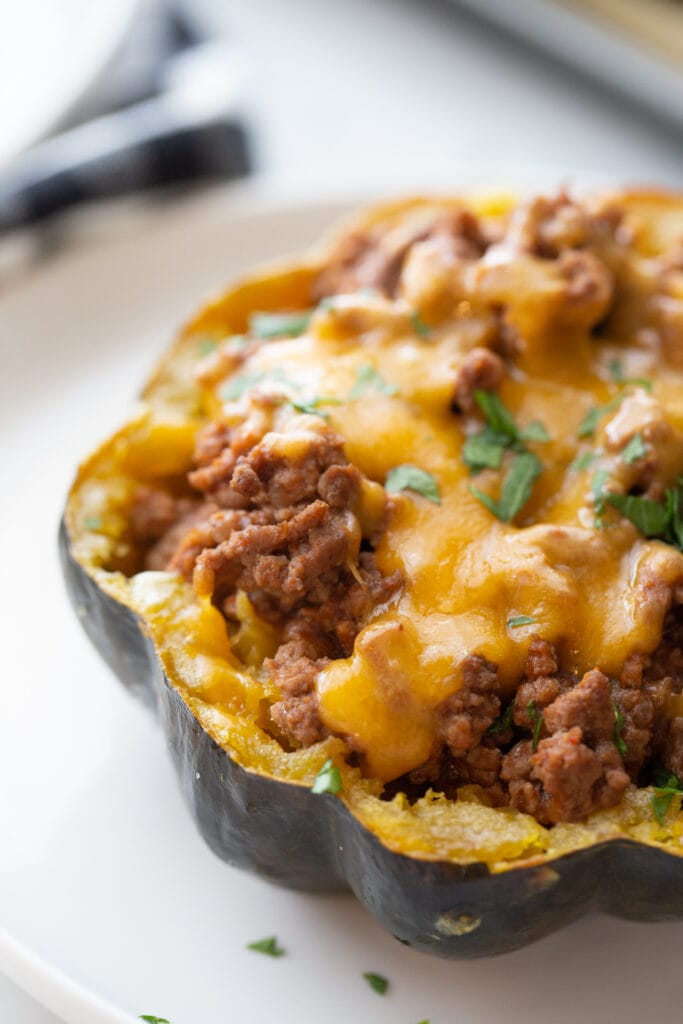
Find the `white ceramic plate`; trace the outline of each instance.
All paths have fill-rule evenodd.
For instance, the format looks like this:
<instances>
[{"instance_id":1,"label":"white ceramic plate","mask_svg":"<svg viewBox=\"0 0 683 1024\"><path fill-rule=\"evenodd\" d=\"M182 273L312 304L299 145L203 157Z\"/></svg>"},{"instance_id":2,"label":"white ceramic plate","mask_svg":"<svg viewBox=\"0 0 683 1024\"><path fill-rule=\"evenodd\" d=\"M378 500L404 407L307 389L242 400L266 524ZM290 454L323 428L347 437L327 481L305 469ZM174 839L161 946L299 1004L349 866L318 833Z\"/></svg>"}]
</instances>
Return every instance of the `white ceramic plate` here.
<instances>
[{"instance_id":1,"label":"white ceramic plate","mask_svg":"<svg viewBox=\"0 0 683 1024\"><path fill-rule=\"evenodd\" d=\"M95 85L122 43L140 0L22 0L18 3L5 3L2 8L2 31L0 35L0 166L57 126L82 99L85 93Z\"/></svg>"},{"instance_id":2,"label":"white ceramic plate","mask_svg":"<svg viewBox=\"0 0 683 1024\"><path fill-rule=\"evenodd\" d=\"M532 947L492 961L441 962L405 948L383 932L351 896L311 897L274 888L219 862L202 844L180 799L162 735L147 712L126 695L89 646L66 600L57 563L56 535L60 509L77 461L126 414L135 390L179 323L209 291L254 261L304 245L343 208L338 203L268 204L246 193L214 193L188 205L133 221L118 237L74 249L24 280L0 299L0 481L2 673L0 684L0 921L0 968L71 1024L118 1024L139 1013L154 1013L178 1024L348 1024L349 1019L370 1024L493 1024L575 1023L578 1011L585 1021L628 1023L677 1020L683 994L679 949L683 924L640 925L598 916L587 918ZM246 942L276 933L289 955L273 960L245 950ZM392 985L382 999L360 977L369 969L387 975Z\"/></svg>"}]
</instances>

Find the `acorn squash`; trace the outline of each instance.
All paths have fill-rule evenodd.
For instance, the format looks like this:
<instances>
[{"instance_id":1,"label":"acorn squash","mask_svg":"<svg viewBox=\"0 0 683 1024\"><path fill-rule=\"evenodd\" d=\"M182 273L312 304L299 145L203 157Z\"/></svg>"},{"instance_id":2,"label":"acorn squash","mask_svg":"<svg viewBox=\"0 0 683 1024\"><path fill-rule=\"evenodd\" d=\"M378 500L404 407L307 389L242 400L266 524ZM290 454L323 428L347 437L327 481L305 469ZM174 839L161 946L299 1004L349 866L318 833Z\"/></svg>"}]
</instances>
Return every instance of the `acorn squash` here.
<instances>
[{"instance_id":1,"label":"acorn squash","mask_svg":"<svg viewBox=\"0 0 683 1024\"><path fill-rule=\"evenodd\" d=\"M655 565L672 590L679 585L676 539L659 531L646 540L576 465L602 458L612 440L594 415L591 430L580 428L591 410L625 407L625 379L649 376L668 412L672 432L683 426L683 408L675 405L683 348L672 310L683 301L682 272L656 268L667 279L653 313L652 266L683 234L683 198L633 192L610 200L625 209L630 258L610 250L608 279L617 278L620 300L608 317L598 281L581 279L591 268L570 268L560 289L549 234L531 251L512 198L471 199L467 213L507 226L505 240L488 241L487 257L467 250L478 245L460 199L416 199L371 210L307 257L255 273L210 304L187 326L150 379L136 415L82 465L70 492L60 534L60 550L68 592L87 635L122 682L155 709L166 734L183 794L208 845L222 859L286 886L310 892L349 887L386 929L408 946L444 957L474 957L514 950L596 907L631 919L654 920L683 915L683 827L677 791L655 815L651 786L628 784L619 800L572 821L548 821L495 799L469 778L455 793L402 784L431 755L436 707L458 689L444 690L444 661L474 650L501 667L501 690L513 699L532 634L554 641L577 677L598 661L610 677L633 650L649 655L661 640L665 607L643 619L616 606L632 592L635 557ZM404 589L371 613L345 655L322 658L317 687L325 729L313 743L299 743L274 726L268 713L279 694L266 667L277 646L274 630L241 591L228 617L222 602L181 573L148 568L145 544L131 534L131 508L137 488L154 488L185 502L198 432L225 415L224 401L243 403L268 375L284 387L289 415L304 417L306 430L337 430L363 475L362 548L377 534L377 481L389 487L388 468L409 467L383 541L373 542L380 573L402 572ZM502 317L509 345L502 358L520 363L503 393L516 418L546 424L511 437L502 422L474 477L461 456L469 434L455 422L473 396L453 390L458 351L486 348ZM590 590L552 588L551 575L529 547L542 522L591 533L591 544L625 545L632 572L626 581L602 559L580 563ZM525 499L506 511L504 488L493 498L497 444L503 458L535 458L545 469L522 482ZM477 568L447 546L459 534L472 549L487 529L500 550L511 536L514 549L473 586ZM658 331L662 371L652 370L652 341L623 350L629 366L609 379L607 357L633 333ZM364 638L391 619L392 639L374 676L362 675ZM457 247L429 230L436 218L460 218ZM314 780L331 760L339 774L338 792L313 792ZM289 392L287 375L307 379L316 368L315 395ZM395 619L411 586L422 595L404 626ZM374 232L387 242L379 272L376 253L357 256ZM267 317L258 344L253 344L254 316ZM410 575L419 560L433 560L425 576ZM267 361L281 345L282 372ZM516 239L518 258L511 263L504 248ZM540 457L530 453L535 443L547 445ZM447 275L440 254L448 244ZM416 360L419 345L433 346ZM425 593L434 604L424 615ZM647 424L637 433L648 443Z\"/></svg>"}]
</instances>

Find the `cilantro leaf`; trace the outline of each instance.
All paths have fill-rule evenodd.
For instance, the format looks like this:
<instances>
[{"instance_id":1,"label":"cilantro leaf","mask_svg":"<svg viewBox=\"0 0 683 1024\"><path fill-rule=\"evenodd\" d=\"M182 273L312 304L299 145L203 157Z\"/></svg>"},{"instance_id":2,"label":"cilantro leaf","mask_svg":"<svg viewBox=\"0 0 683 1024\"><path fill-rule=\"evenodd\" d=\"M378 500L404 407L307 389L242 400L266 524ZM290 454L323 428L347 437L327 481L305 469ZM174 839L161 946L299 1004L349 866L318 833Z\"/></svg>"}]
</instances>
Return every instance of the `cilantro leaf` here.
<instances>
[{"instance_id":1,"label":"cilantro leaf","mask_svg":"<svg viewBox=\"0 0 683 1024\"><path fill-rule=\"evenodd\" d=\"M316 415L324 419L328 419L328 414L321 410L321 406L326 405L337 405L342 404L341 400L335 397L315 396L311 399L291 400L290 405L297 411L305 414Z\"/></svg>"},{"instance_id":2,"label":"cilantro leaf","mask_svg":"<svg viewBox=\"0 0 683 1024\"><path fill-rule=\"evenodd\" d=\"M373 990L380 995L384 995L388 989L389 983L385 977L379 974L371 972L367 972L363 974L363 976Z\"/></svg>"},{"instance_id":3,"label":"cilantro leaf","mask_svg":"<svg viewBox=\"0 0 683 1024\"><path fill-rule=\"evenodd\" d=\"M606 415L618 408L624 398L624 395L619 395L604 406L594 407L585 415L579 426L577 436L581 439L591 437L594 433L601 419Z\"/></svg>"},{"instance_id":4,"label":"cilantro leaf","mask_svg":"<svg viewBox=\"0 0 683 1024\"><path fill-rule=\"evenodd\" d=\"M683 494L679 486L669 492L669 504L671 519L671 529L676 542L679 548L683 551L683 521L681 515L683 500Z\"/></svg>"},{"instance_id":5,"label":"cilantro leaf","mask_svg":"<svg viewBox=\"0 0 683 1024\"><path fill-rule=\"evenodd\" d=\"M147 1024L171 1024L166 1018L163 1018L153 1015L142 1014L144 1015L140 1015L138 1019L144 1021L149 1023Z\"/></svg>"},{"instance_id":6,"label":"cilantro leaf","mask_svg":"<svg viewBox=\"0 0 683 1024\"><path fill-rule=\"evenodd\" d=\"M509 439L506 435L497 433L491 427L487 426L478 433L467 438L462 449L463 462L476 472L484 468L500 468L505 450L509 445Z\"/></svg>"},{"instance_id":7,"label":"cilantro leaf","mask_svg":"<svg viewBox=\"0 0 683 1024\"><path fill-rule=\"evenodd\" d=\"M280 337L295 337L304 333L310 322L312 315L312 311L301 311L290 313L254 313L249 319L249 329L257 338L268 339Z\"/></svg>"},{"instance_id":8,"label":"cilantro leaf","mask_svg":"<svg viewBox=\"0 0 683 1024\"><path fill-rule=\"evenodd\" d=\"M543 714L539 713L536 707L535 701L532 699L527 703L526 708L531 721L533 730L532 735L532 749L535 751L538 745L540 733L543 725Z\"/></svg>"},{"instance_id":9,"label":"cilantro leaf","mask_svg":"<svg viewBox=\"0 0 683 1024\"><path fill-rule=\"evenodd\" d=\"M247 374L239 375L228 381L221 391L221 398L225 401L231 401L240 398L256 385L264 380L266 375L262 372L256 372Z\"/></svg>"},{"instance_id":10,"label":"cilantro leaf","mask_svg":"<svg viewBox=\"0 0 683 1024\"><path fill-rule=\"evenodd\" d=\"M602 518L604 514L605 505L605 501L608 497L608 492L605 491L605 485L609 479L610 475L608 470L603 469L597 471L594 475L591 482L591 489L596 515L594 525L599 529L603 528Z\"/></svg>"},{"instance_id":11,"label":"cilantro leaf","mask_svg":"<svg viewBox=\"0 0 683 1024\"><path fill-rule=\"evenodd\" d=\"M570 471L582 471L589 468L600 456L603 452L599 449L584 452L576 458L574 460L568 467Z\"/></svg>"},{"instance_id":12,"label":"cilantro leaf","mask_svg":"<svg viewBox=\"0 0 683 1024\"><path fill-rule=\"evenodd\" d=\"M664 784L656 787L654 794L651 799L651 804L659 825L663 826L665 822L665 818L670 808L673 799L677 794L681 794L683 788L678 777L675 773L670 773L667 778L663 770L660 770L660 780Z\"/></svg>"},{"instance_id":13,"label":"cilantro leaf","mask_svg":"<svg viewBox=\"0 0 683 1024\"><path fill-rule=\"evenodd\" d=\"M633 435L633 436L625 447L622 452L622 459L627 464L631 464L644 457L647 453L647 447L640 432Z\"/></svg>"},{"instance_id":14,"label":"cilantro leaf","mask_svg":"<svg viewBox=\"0 0 683 1024\"><path fill-rule=\"evenodd\" d=\"M538 421L533 421L519 431L519 440L528 441L549 442L551 438L546 428L542 422Z\"/></svg>"},{"instance_id":15,"label":"cilantro leaf","mask_svg":"<svg viewBox=\"0 0 683 1024\"><path fill-rule=\"evenodd\" d=\"M469 491L494 515L503 522L511 522L530 498L533 486L542 470L542 465L539 459L533 454L529 452L522 452L516 456L504 480L498 502L472 485Z\"/></svg>"},{"instance_id":16,"label":"cilantro leaf","mask_svg":"<svg viewBox=\"0 0 683 1024\"><path fill-rule=\"evenodd\" d=\"M615 728L614 741L618 751L623 760L628 756L628 747L622 736L622 731L624 724L624 717L614 701L611 701L615 720Z\"/></svg>"},{"instance_id":17,"label":"cilantro leaf","mask_svg":"<svg viewBox=\"0 0 683 1024\"><path fill-rule=\"evenodd\" d=\"M535 617L524 615L520 615L508 619L506 624L508 629L512 629L527 625L534 624L538 621Z\"/></svg>"},{"instance_id":18,"label":"cilantro leaf","mask_svg":"<svg viewBox=\"0 0 683 1024\"><path fill-rule=\"evenodd\" d=\"M513 440L517 440L519 435L517 426L510 412L496 393L479 389L474 392L474 398L482 412L489 427L498 434L502 434Z\"/></svg>"},{"instance_id":19,"label":"cilantro leaf","mask_svg":"<svg viewBox=\"0 0 683 1024\"><path fill-rule=\"evenodd\" d=\"M393 493L408 490L418 493L435 504L440 505L441 499L438 485L432 474L420 468L410 464L404 464L391 469L387 475L384 486L387 491Z\"/></svg>"},{"instance_id":20,"label":"cilantro leaf","mask_svg":"<svg viewBox=\"0 0 683 1024\"><path fill-rule=\"evenodd\" d=\"M418 311L414 311L411 316L411 321L414 331L421 337L426 338L430 337L432 333L432 329L429 325L425 323Z\"/></svg>"},{"instance_id":21,"label":"cilantro leaf","mask_svg":"<svg viewBox=\"0 0 683 1024\"><path fill-rule=\"evenodd\" d=\"M218 342L214 339L208 337L200 339L197 343L197 353L201 356L205 356L212 353L218 347Z\"/></svg>"},{"instance_id":22,"label":"cilantro leaf","mask_svg":"<svg viewBox=\"0 0 683 1024\"><path fill-rule=\"evenodd\" d=\"M605 492L604 499L630 520L646 538L666 537L671 518L671 508L649 499L639 496L626 495L609 492Z\"/></svg>"},{"instance_id":23,"label":"cilantro leaf","mask_svg":"<svg viewBox=\"0 0 683 1024\"><path fill-rule=\"evenodd\" d=\"M512 727L513 715L513 702L510 702L504 711L498 716L487 730L487 734L494 735L505 732Z\"/></svg>"},{"instance_id":24,"label":"cilantro leaf","mask_svg":"<svg viewBox=\"0 0 683 1024\"><path fill-rule=\"evenodd\" d=\"M338 767L334 763L329 757L317 774L311 787L311 792L315 794L320 794L327 793L336 794L342 789L342 781L341 774Z\"/></svg>"},{"instance_id":25,"label":"cilantro leaf","mask_svg":"<svg viewBox=\"0 0 683 1024\"><path fill-rule=\"evenodd\" d=\"M356 375L356 381L348 396L349 400L355 400L361 397L367 390L371 388L382 394L390 396L397 393L397 388L385 380L375 368L370 364L365 364L358 367Z\"/></svg>"},{"instance_id":26,"label":"cilantro leaf","mask_svg":"<svg viewBox=\"0 0 683 1024\"><path fill-rule=\"evenodd\" d=\"M104 525L100 516L87 516L83 521L83 525L87 530L95 532L100 531Z\"/></svg>"},{"instance_id":27,"label":"cilantro leaf","mask_svg":"<svg viewBox=\"0 0 683 1024\"><path fill-rule=\"evenodd\" d=\"M651 393L653 386L652 381L645 378L635 377L626 377L624 373L623 364L620 359L615 359L610 362L609 366L610 372L615 382L623 386L631 385L640 387Z\"/></svg>"},{"instance_id":28,"label":"cilantro leaf","mask_svg":"<svg viewBox=\"0 0 683 1024\"><path fill-rule=\"evenodd\" d=\"M279 946L276 936L272 936L247 944L246 948L275 958L285 955L285 950Z\"/></svg>"}]
</instances>

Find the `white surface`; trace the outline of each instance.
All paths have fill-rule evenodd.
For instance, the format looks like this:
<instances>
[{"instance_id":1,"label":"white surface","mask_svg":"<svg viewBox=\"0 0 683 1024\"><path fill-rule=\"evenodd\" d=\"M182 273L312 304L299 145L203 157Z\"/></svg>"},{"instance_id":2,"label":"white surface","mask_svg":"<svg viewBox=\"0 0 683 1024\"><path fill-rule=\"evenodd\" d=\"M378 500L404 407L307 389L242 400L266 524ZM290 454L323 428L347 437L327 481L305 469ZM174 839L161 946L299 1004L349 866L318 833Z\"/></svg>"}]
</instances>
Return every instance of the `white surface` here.
<instances>
[{"instance_id":1,"label":"white surface","mask_svg":"<svg viewBox=\"0 0 683 1024\"><path fill-rule=\"evenodd\" d=\"M0 167L56 126L96 82L122 43L140 0L26 0L2 4L2 31L0 35Z\"/></svg>"},{"instance_id":2,"label":"white surface","mask_svg":"<svg viewBox=\"0 0 683 1024\"><path fill-rule=\"evenodd\" d=\"M331 206L251 212L252 200L215 194L146 221L114 240L70 252L0 299L0 353L3 369L0 409L3 563L0 616L4 626L0 763L0 905L3 924L13 938L0 935L0 967L71 1024L121 1024L123 1012L165 1015L174 1024L258 1024L277 1019L280 1024L392 1024L429 1019L434 1024L571 1024L575 1024L578 992L590 1022L672 1021L683 998L683 981L678 966L683 924L639 925L593 916L523 951L490 962L452 963L431 960L394 942L350 896L314 897L281 891L224 865L206 850L180 800L162 736L149 715L123 692L91 650L67 603L56 562L55 537L62 499L77 460L122 416L144 374L177 325L203 294L255 259L304 244L331 218ZM246 941L276 933L289 954L278 961L244 950ZM366 970L380 971L391 980L391 992L382 1000L359 977Z\"/></svg>"}]
</instances>

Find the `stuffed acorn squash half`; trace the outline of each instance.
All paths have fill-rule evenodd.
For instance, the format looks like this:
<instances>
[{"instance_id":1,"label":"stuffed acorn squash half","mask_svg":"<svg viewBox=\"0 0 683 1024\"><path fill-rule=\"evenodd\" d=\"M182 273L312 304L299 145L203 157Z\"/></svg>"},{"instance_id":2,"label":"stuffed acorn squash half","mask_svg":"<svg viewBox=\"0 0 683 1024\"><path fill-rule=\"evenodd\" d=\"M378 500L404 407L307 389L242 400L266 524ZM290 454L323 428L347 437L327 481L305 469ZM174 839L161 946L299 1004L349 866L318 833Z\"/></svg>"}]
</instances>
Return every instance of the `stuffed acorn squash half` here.
<instances>
[{"instance_id":1,"label":"stuffed acorn squash half","mask_svg":"<svg viewBox=\"0 0 683 1024\"><path fill-rule=\"evenodd\" d=\"M157 707L187 801L208 844L221 858L282 884L314 892L348 885L385 927L409 946L443 956L470 957L512 950L594 907L639 920L683 915L683 355L683 196L635 193L507 199L417 198L369 210L308 255L246 278L209 305L186 327L147 385L138 413L83 464L69 495L60 541L67 586L85 630L122 681Z\"/></svg>"}]
</instances>

